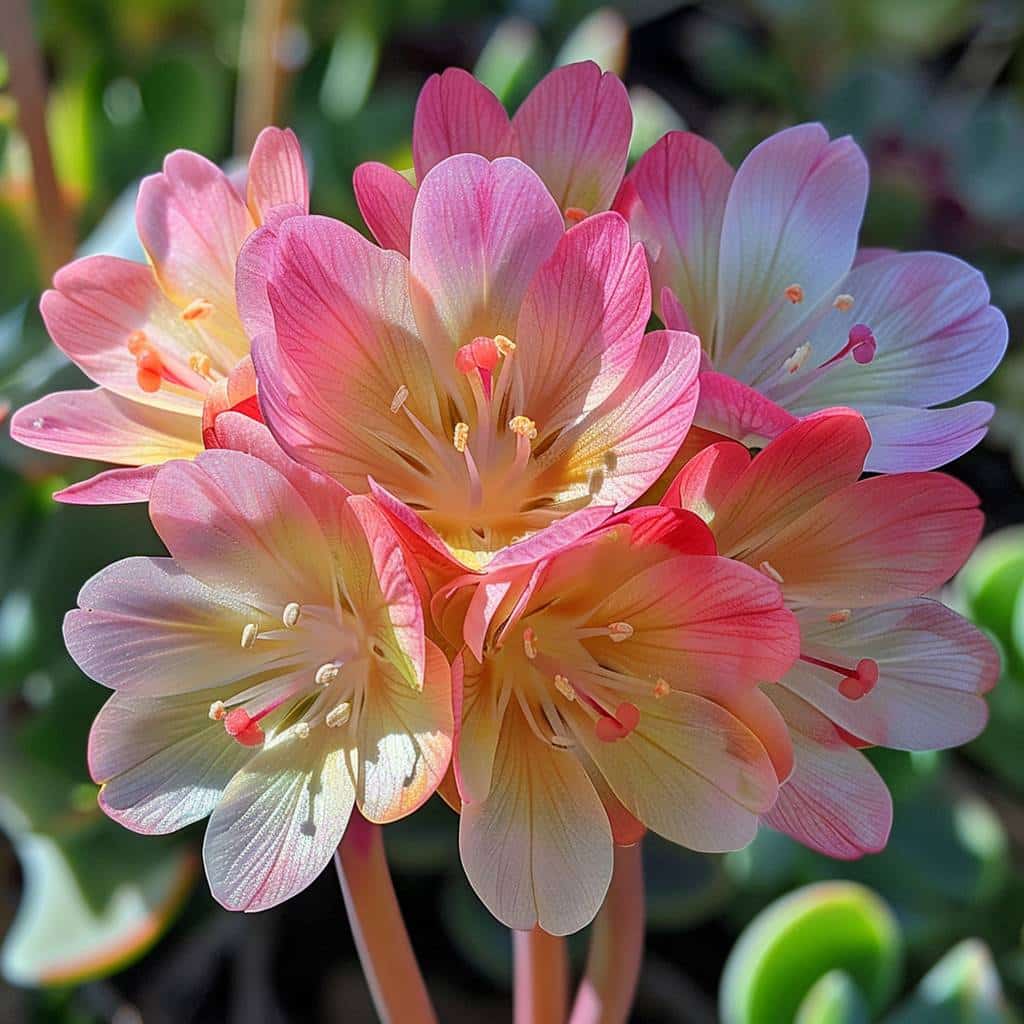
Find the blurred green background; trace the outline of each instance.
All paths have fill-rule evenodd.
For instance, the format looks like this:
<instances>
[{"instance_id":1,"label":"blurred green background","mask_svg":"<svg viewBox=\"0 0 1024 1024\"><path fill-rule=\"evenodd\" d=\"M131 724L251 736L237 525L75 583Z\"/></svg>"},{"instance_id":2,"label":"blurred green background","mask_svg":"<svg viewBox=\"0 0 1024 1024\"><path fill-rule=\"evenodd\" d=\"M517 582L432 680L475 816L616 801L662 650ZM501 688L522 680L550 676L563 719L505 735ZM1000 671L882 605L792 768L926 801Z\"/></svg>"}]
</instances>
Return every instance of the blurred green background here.
<instances>
[{"instance_id":1,"label":"blurred green background","mask_svg":"<svg viewBox=\"0 0 1024 1024\"><path fill-rule=\"evenodd\" d=\"M896 797L896 823L888 850L850 866L826 861L767 831L748 850L722 858L693 856L650 837L645 847L650 935L635 1021L800 1024L1008 1022L1024 998L1024 542L1024 417L1024 350L1015 340L1024 312L1024 5L1018 0L760 0L683 4L642 0L599 10L588 0L356 0L207 0L3 0L0 17L0 409L82 381L46 340L36 302L51 272L74 251L134 254L134 184L175 147L190 147L226 163L271 119L296 128L312 166L314 209L359 223L350 184L355 164L370 158L408 167L413 102L426 75L452 64L470 67L512 108L552 64L590 56L625 77L635 106L637 154L667 129L684 125L711 137L735 161L766 134L795 121L820 118L834 134L852 132L871 157L873 180L864 243L951 251L981 267L1011 324L1011 354L982 392L1000 408L988 441L950 469L981 492L991 535L947 596L993 635L1004 653L1005 677L992 696L992 726L965 751L932 755L872 753ZM63 652L59 621L86 577L119 556L159 550L142 509L58 508L48 496L88 468L18 448L0 438L0 829L0 1022L298 1022L374 1020L331 875L279 910L252 917L232 916L213 905L197 867L201 828L164 840L134 837L101 817L83 760L88 725L105 694L76 671ZM413 938L445 1022L508 1018L509 940L473 897L457 868L455 817L438 801L385 833ZM21 130L8 72L41 50L46 128L57 178L53 189L33 173L33 132ZM17 22L27 10L35 45Z\"/></svg>"}]
</instances>

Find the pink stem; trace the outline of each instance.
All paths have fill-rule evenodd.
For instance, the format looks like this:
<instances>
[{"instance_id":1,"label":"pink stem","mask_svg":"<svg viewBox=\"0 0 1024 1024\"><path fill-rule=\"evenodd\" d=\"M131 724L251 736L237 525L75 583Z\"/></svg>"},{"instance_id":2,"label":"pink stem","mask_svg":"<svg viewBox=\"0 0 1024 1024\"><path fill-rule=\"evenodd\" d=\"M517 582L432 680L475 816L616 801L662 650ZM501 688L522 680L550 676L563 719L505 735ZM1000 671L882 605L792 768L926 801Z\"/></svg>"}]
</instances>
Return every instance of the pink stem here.
<instances>
[{"instance_id":1,"label":"pink stem","mask_svg":"<svg viewBox=\"0 0 1024 1024\"><path fill-rule=\"evenodd\" d=\"M565 1024L568 1001L568 960L564 938L553 936L536 927L531 931L513 931L515 976L514 995L514 1024Z\"/></svg>"},{"instance_id":2,"label":"pink stem","mask_svg":"<svg viewBox=\"0 0 1024 1024\"><path fill-rule=\"evenodd\" d=\"M9 67L10 91L17 103L19 126L28 148L32 168L37 232L44 271L47 278L74 256L74 228L57 179L46 124L46 84L43 58L34 32L29 0L7 0L0 15L0 49L6 54Z\"/></svg>"},{"instance_id":3,"label":"pink stem","mask_svg":"<svg viewBox=\"0 0 1024 1024\"><path fill-rule=\"evenodd\" d=\"M359 956L379 1017L384 1024L436 1024L437 1019L411 946L390 876L380 826L368 822L355 811L335 857L335 863Z\"/></svg>"},{"instance_id":4,"label":"pink stem","mask_svg":"<svg viewBox=\"0 0 1024 1024\"><path fill-rule=\"evenodd\" d=\"M616 848L613 877L605 902L592 927L591 944L585 971L568 1024L623 1024L628 1019L634 998L643 955L645 920L641 844Z\"/></svg>"}]
</instances>

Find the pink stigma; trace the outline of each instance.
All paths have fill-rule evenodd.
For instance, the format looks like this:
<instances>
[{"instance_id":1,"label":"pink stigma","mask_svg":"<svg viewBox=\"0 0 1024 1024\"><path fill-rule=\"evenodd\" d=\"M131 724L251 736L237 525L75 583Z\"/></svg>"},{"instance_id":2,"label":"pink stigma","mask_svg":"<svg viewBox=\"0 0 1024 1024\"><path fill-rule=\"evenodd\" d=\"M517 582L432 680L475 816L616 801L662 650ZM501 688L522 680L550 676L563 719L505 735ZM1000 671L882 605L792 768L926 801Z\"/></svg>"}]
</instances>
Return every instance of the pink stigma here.
<instances>
[{"instance_id":1,"label":"pink stigma","mask_svg":"<svg viewBox=\"0 0 1024 1024\"><path fill-rule=\"evenodd\" d=\"M626 737L635 729L639 722L640 712L636 705L628 702L623 702L618 705L614 716L608 714L601 709L601 714L595 723L595 732L598 739L604 742L612 742Z\"/></svg>"},{"instance_id":2,"label":"pink stigma","mask_svg":"<svg viewBox=\"0 0 1024 1024\"><path fill-rule=\"evenodd\" d=\"M820 659L801 653L799 659L842 676L838 689L839 694L852 701L857 701L871 693L879 679L879 667L875 660L868 658L859 660L855 669L850 669L838 664Z\"/></svg>"},{"instance_id":3,"label":"pink stigma","mask_svg":"<svg viewBox=\"0 0 1024 1024\"><path fill-rule=\"evenodd\" d=\"M253 719L243 708L239 707L228 712L224 719L225 731L243 746L260 746L264 741L265 735L258 722Z\"/></svg>"},{"instance_id":4,"label":"pink stigma","mask_svg":"<svg viewBox=\"0 0 1024 1024\"><path fill-rule=\"evenodd\" d=\"M494 340L488 337L481 336L476 338L470 343L459 348L455 357L455 364L458 371L464 374L468 374L475 370L490 372L494 370L499 360L499 352Z\"/></svg>"},{"instance_id":5,"label":"pink stigma","mask_svg":"<svg viewBox=\"0 0 1024 1024\"><path fill-rule=\"evenodd\" d=\"M859 323L852 326L849 331L847 344L831 358L822 364L818 369L823 369L839 361L849 354L859 365L865 365L871 362L875 356L877 349L877 342L869 326Z\"/></svg>"}]
</instances>

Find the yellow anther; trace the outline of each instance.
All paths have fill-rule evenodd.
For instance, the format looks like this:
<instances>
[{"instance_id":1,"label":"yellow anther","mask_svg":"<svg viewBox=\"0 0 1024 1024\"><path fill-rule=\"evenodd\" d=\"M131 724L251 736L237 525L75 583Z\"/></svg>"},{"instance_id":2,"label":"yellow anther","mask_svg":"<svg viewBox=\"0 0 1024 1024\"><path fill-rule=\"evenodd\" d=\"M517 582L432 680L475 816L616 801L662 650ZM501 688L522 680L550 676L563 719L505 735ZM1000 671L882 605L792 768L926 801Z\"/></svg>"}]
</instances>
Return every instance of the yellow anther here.
<instances>
[{"instance_id":1,"label":"yellow anther","mask_svg":"<svg viewBox=\"0 0 1024 1024\"><path fill-rule=\"evenodd\" d=\"M784 293L789 302L796 305L804 301L804 290L800 284L795 283L790 285L786 288Z\"/></svg>"},{"instance_id":2,"label":"yellow anther","mask_svg":"<svg viewBox=\"0 0 1024 1024\"><path fill-rule=\"evenodd\" d=\"M760 563L758 567L760 572L767 576L779 584L784 584L784 578L771 563L766 560Z\"/></svg>"},{"instance_id":3,"label":"yellow anther","mask_svg":"<svg viewBox=\"0 0 1024 1024\"><path fill-rule=\"evenodd\" d=\"M191 322L208 317L214 310L212 303L205 299L197 298L192 301L182 310L181 317L184 321Z\"/></svg>"},{"instance_id":4,"label":"yellow anther","mask_svg":"<svg viewBox=\"0 0 1024 1024\"><path fill-rule=\"evenodd\" d=\"M494 336L493 340L496 348L501 356L506 357L512 354L516 348L516 343L504 335L499 334Z\"/></svg>"},{"instance_id":5,"label":"yellow anther","mask_svg":"<svg viewBox=\"0 0 1024 1024\"><path fill-rule=\"evenodd\" d=\"M339 666L333 663L324 663L317 670L314 677L315 684L320 687L326 687L337 678L340 670Z\"/></svg>"},{"instance_id":6,"label":"yellow anther","mask_svg":"<svg viewBox=\"0 0 1024 1024\"><path fill-rule=\"evenodd\" d=\"M575 224L580 222L588 216L588 211L582 207L570 206L565 209L564 214L565 218Z\"/></svg>"},{"instance_id":7,"label":"yellow anther","mask_svg":"<svg viewBox=\"0 0 1024 1024\"><path fill-rule=\"evenodd\" d=\"M844 294L837 295L833 302L833 307L839 311L846 312L850 310L854 304L854 298L852 295L843 293Z\"/></svg>"},{"instance_id":8,"label":"yellow anther","mask_svg":"<svg viewBox=\"0 0 1024 1024\"><path fill-rule=\"evenodd\" d=\"M351 703L347 701L343 701L329 711L325 718L326 724L330 727L339 727L344 725L350 720L352 709Z\"/></svg>"},{"instance_id":9,"label":"yellow anther","mask_svg":"<svg viewBox=\"0 0 1024 1024\"><path fill-rule=\"evenodd\" d=\"M830 614L828 617L828 622L836 624L846 623L851 618L851 610L847 608L843 609L838 609Z\"/></svg>"},{"instance_id":10,"label":"yellow anther","mask_svg":"<svg viewBox=\"0 0 1024 1024\"><path fill-rule=\"evenodd\" d=\"M511 431L516 434L531 440L535 439L538 432L535 422L530 418L523 415L518 415L509 420L508 426Z\"/></svg>"},{"instance_id":11,"label":"yellow anther","mask_svg":"<svg viewBox=\"0 0 1024 1024\"><path fill-rule=\"evenodd\" d=\"M390 405L390 410L393 414L398 412L402 407L409 396L409 388L403 384L396 391Z\"/></svg>"},{"instance_id":12,"label":"yellow anther","mask_svg":"<svg viewBox=\"0 0 1024 1024\"><path fill-rule=\"evenodd\" d=\"M285 607L282 614L282 621L286 628L291 629L297 625L301 615L301 606L296 602L290 602Z\"/></svg>"},{"instance_id":13,"label":"yellow anther","mask_svg":"<svg viewBox=\"0 0 1024 1024\"><path fill-rule=\"evenodd\" d=\"M630 638L634 635L634 628L627 622L619 621L609 624L607 628L609 635L613 642L620 643Z\"/></svg>"},{"instance_id":14,"label":"yellow anther","mask_svg":"<svg viewBox=\"0 0 1024 1024\"><path fill-rule=\"evenodd\" d=\"M293 730L296 736L301 739L305 739L309 737L310 733L310 726L306 721L301 721L296 723Z\"/></svg>"},{"instance_id":15,"label":"yellow anther","mask_svg":"<svg viewBox=\"0 0 1024 1024\"><path fill-rule=\"evenodd\" d=\"M455 424L453 435L453 445L458 452L465 452L468 442L470 429L468 424L461 421Z\"/></svg>"},{"instance_id":16,"label":"yellow anther","mask_svg":"<svg viewBox=\"0 0 1024 1024\"><path fill-rule=\"evenodd\" d=\"M227 711L226 707L223 701L217 700L211 703L208 714L211 721L220 721L226 717Z\"/></svg>"},{"instance_id":17,"label":"yellow anther","mask_svg":"<svg viewBox=\"0 0 1024 1024\"><path fill-rule=\"evenodd\" d=\"M661 699L668 695L671 691L671 685L663 678L659 677L656 681L653 688L653 694L656 699Z\"/></svg>"},{"instance_id":18,"label":"yellow anther","mask_svg":"<svg viewBox=\"0 0 1024 1024\"><path fill-rule=\"evenodd\" d=\"M212 363L211 359L207 354L196 351L189 354L188 361L188 365L192 371L203 377L209 377L212 370Z\"/></svg>"},{"instance_id":19,"label":"yellow anther","mask_svg":"<svg viewBox=\"0 0 1024 1024\"><path fill-rule=\"evenodd\" d=\"M241 647L244 649L251 649L255 643L258 636L259 628L257 623L249 622L243 628L241 635Z\"/></svg>"},{"instance_id":20,"label":"yellow anther","mask_svg":"<svg viewBox=\"0 0 1024 1024\"><path fill-rule=\"evenodd\" d=\"M567 677L561 674L554 675L554 684L557 691L568 701L574 701L576 698L575 692Z\"/></svg>"},{"instance_id":21,"label":"yellow anther","mask_svg":"<svg viewBox=\"0 0 1024 1024\"><path fill-rule=\"evenodd\" d=\"M794 350L791 356L786 359L783 365L785 370L790 374L796 373L805 363L811 351L811 347L808 342L804 342Z\"/></svg>"},{"instance_id":22,"label":"yellow anther","mask_svg":"<svg viewBox=\"0 0 1024 1024\"><path fill-rule=\"evenodd\" d=\"M532 660L537 657L536 634L533 627L527 627L523 632L522 638L523 640L524 653L528 659Z\"/></svg>"},{"instance_id":23,"label":"yellow anther","mask_svg":"<svg viewBox=\"0 0 1024 1024\"><path fill-rule=\"evenodd\" d=\"M148 339L146 334L142 329L131 330L128 336L127 343L128 351L133 355L139 354L148 343Z\"/></svg>"}]
</instances>

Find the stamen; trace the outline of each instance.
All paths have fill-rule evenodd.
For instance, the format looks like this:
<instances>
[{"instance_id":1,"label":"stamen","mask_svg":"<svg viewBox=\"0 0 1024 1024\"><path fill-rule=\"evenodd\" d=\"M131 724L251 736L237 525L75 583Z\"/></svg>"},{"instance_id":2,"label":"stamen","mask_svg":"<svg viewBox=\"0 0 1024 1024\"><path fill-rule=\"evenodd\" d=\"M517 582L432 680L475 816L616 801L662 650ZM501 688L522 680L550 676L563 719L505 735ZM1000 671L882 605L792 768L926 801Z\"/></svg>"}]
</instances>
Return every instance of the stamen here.
<instances>
[{"instance_id":1,"label":"stamen","mask_svg":"<svg viewBox=\"0 0 1024 1024\"><path fill-rule=\"evenodd\" d=\"M400 410L409 396L410 393L408 387L403 384L397 389L393 398L390 404L390 412L394 414Z\"/></svg>"},{"instance_id":2,"label":"stamen","mask_svg":"<svg viewBox=\"0 0 1024 1024\"><path fill-rule=\"evenodd\" d=\"M220 721L224 719L227 713L225 705L223 701L217 700L211 703L208 714L211 721Z\"/></svg>"},{"instance_id":3,"label":"stamen","mask_svg":"<svg viewBox=\"0 0 1024 1024\"><path fill-rule=\"evenodd\" d=\"M252 648L255 643L258 636L259 628L257 623L249 622L243 628L241 635L241 647L247 650Z\"/></svg>"},{"instance_id":4,"label":"stamen","mask_svg":"<svg viewBox=\"0 0 1024 1024\"><path fill-rule=\"evenodd\" d=\"M794 283L787 287L784 292L786 299L793 304L799 304L803 302L804 298L804 290L800 284Z\"/></svg>"},{"instance_id":5,"label":"stamen","mask_svg":"<svg viewBox=\"0 0 1024 1024\"><path fill-rule=\"evenodd\" d=\"M340 672L340 666L334 663L324 663L316 671L314 678L315 684L320 687L326 687L336 679Z\"/></svg>"},{"instance_id":6,"label":"stamen","mask_svg":"<svg viewBox=\"0 0 1024 1024\"><path fill-rule=\"evenodd\" d=\"M136 347L135 355L137 368L136 378L140 389L148 393L156 392L161 386L163 375L163 364L159 354L146 343L142 343Z\"/></svg>"},{"instance_id":7,"label":"stamen","mask_svg":"<svg viewBox=\"0 0 1024 1024\"><path fill-rule=\"evenodd\" d=\"M870 363L873 359L877 350L877 342L870 328L866 324L859 323L850 328L847 344L837 353L818 368L823 369L834 364L850 353L857 364L864 365Z\"/></svg>"},{"instance_id":8,"label":"stamen","mask_svg":"<svg viewBox=\"0 0 1024 1024\"><path fill-rule=\"evenodd\" d=\"M301 739L306 739L309 737L311 730L309 723L304 721L300 721L292 728L296 736Z\"/></svg>"},{"instance_id":9,"label":"stamen","mask_svg":"<svg viewBox=\"0 0 1024 1024\"><path fill-rule=\"evenodd\" d=\"M671 685L663 678L659 677L654 684L653 693L655 698L660 700L671 693Z\"/></svg>"},{"instance_id":10,"label":"stamen","mask_svg":"<svg viewBox=\"0 0 1024 1024\"><path fill-rule=\"evenodd\" d=\"M190 369L200 376L206 378L210 377L212 370L212 361L208 354L195 351L188 355L188 364Z\"/></svg>"},{"instance_id":11,"label":"stamen","mask_svg":"<svg viewBox=\"0 0 1024 1024\"><path fill-rule=\"evenodd\" d=\"M578 223L585 219L588 215L588 211L580 207L570 206L565 209L564 214L566 219L574 223Z\"/></svg>"},{"instance_id":12,"label":"stamen","mask_svg":"<svg viewBox=\"0 0 1024 1024\"><path fill-rule=\"evenodd\" d=\"M607 628L608 634L613 643L620 643L632 637L635 631L630 623L622 621L617 621L609 624Z\"/></svg>"},{"instance_id":13,"label":"stamen","mask_svg":"<svg viewBox=\"0 0 1024 1024\"><path fill-rule=\"evenodd\" d=\"M879 666L873 658L860 659L853 670L836 663L820 659L801 653L800 660L835 673L843 677L838 685L838 692L847 699L854 701L861 699L872 691L879 679Z\"/></svg>"},{"instance_id":14,"label":"stamen","mask_svg":"<svg viewBox=\"0 0 1024 1024\"><path fill-rule=\"evenodd\" d=\"M301 615L301 606L296 602L290 602L285 606L282 616L282 620L286 628L291 629L297 625Z\"/></svg>"},{"instance_id":15,"label":"stamen","mask_svg":"<svg viewBox=\"0 0 1024 1024\"><path fill-rule=\"evenodd\" d=\"M456 450L461 453L466 451L470 429L468 424L461 421L455 424L453 435L453 444Z\"/></svg>"},{"instance_id":16,"label":"stamen","mask_svg":"<svg viewBox=\"0 0 1024 1024\"><path fill-rule=\"evenodd\" d=\"M133 355L137 355L144 347L148 347L148 338L144 331L138 329L130 332L127 341L127 347L129 352Z\"/></svg>"},{"instance_id":17,"label":"stamen","mask_svg":"<svg viewBox=\"0 0 1024 1024\"><path fill-rule=\"evenodd\" d=\"M760 563L758 567L759 571L780 585L784 583L784 578L778 571L769 561L765 560Z\"/></svg>"},{"instance_id":18,"label":"stamen","mask_svg":"<svg viewBox=\"0 0 1024 1024\"><path fill-rule=\"evenodd\" d=\"M561 674L554 675L554 684L557 691L567 700L571 702L575 701L576 697L575 692L567 677Z\"/></svg>"},{"instance_id":19,"label":"stamen","mask_svg":"<svg viewBox=\"0 0 1024 1024\"><path fill-rule=\"evenodd\" d=\"M197 298L188 304L181 312L181 318L188 322L194 321L208 317L214 310L212 303L205 299Z\"/></svg>"},{"instance_id":20,"label":"stamen","mask_svg":"<svg viewBox=\"0 0 1024 1024\"><path fill-rule=\"evenodd\" d=\"M506 357L512 354L516 349L516 343L504 335L498 334L493 339L498 352L502 357Z\"/></svg>"},{"instance_id":21,"label":"stamen","mask_svg":"<svg viewBox=\"0 0 1024 1024\"><path fill-rule=\"evenodd\" d=\"M589 474L588 481L588 494L593 497L600 493L602 487L605 481L605 475L603 470L599 469L595 469Z\"/></svg>"},{"instance_id":22,"label":"stamen","mask_svg":"<svg viewBox=\"0 0 1024 1024\"><path fill-rule=\"evenodd\" d=\"M852 613L850 609L846 608L842 609L839 609L828 615L827 622L838 624L844 623L850 619Z\"/></svg>"},{"instance_id":23,"label":"stamen","mask_svg":"<svg viewBox=\"0 0 1024 1024\"><path fill-rule=\"evenodd\" d=\"M527 627L523 632L522 636L524 651L527 658L533 660L537 657L536 634L533 627Z\"/></svg>"},{"instance_id":24,"label":"stamen","mask_svg":"<svg viewBox=\"0 0 1024 1024\"><path fill-rule=\"evenodd\" d=\"M325 718L326 724L330 727L340 727L346 724L351 718L352 706L350 701L343 701L329 711Z\"/></svg>"},{"instance_id":25,"label":"stamen","mask_svg":"<svg viewBox=\"0 0 1024 1024\"><path fill-rule=\"evenodd\" d=\"M509 420L508 426L511 431L516 434L529 440L535 439L538 433L535 421L523 415L518 415Z\"/></svg>"},{"instance_id":26,"label":"stamen","mask_svg":"<svg viewBox=\"0 0 1024 1024\"><path fill-rule=\"evenodd\" d=\"M791 356L786 359L783 364L785 370L790 374L796 373L805 363L810 353L811 349L809 342L804 342L794 350Z\"/></svg>"},{"instance_id":27,"label":"stamen","mask_svg":"<svg viewBox=\"0 0 1024 1024\"><path fill-rule=\"evenodd\" d=\"M833 307L840 312L847 312L854 306L854 296L844 293L836 296L833 302Z\"/></svg>"}]
</instances>

